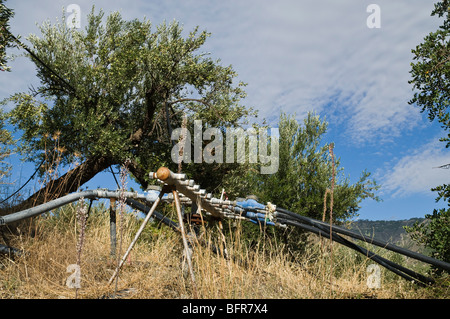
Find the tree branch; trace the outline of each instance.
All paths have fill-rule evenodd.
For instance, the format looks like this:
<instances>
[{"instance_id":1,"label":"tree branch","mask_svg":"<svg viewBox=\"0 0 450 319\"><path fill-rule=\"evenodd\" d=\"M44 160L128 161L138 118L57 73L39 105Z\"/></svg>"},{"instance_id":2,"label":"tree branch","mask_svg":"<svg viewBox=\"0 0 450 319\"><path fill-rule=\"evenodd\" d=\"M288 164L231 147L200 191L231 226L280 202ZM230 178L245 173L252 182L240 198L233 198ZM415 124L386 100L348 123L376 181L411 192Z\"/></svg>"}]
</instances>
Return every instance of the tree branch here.
<instances>
[{"instance_id":1,"label":"tree branch","mask_svg":"<svg viewBox=\"0 0 450 319\"><path fill-rule=\"evenodd\" d=\"M36 206L76 191L81 186L93 178L97 174L115 163L108 158L104 157L98 157L96 158L88 159L83 163L55 180L50 181L47 185L36 192L27 199L13 207L0 210L0 216L23 210L32 207Z\"/></svg>"},{"instance_id":2,"label":"tree branch","mask_svg":"<svg viewBox=\"0 0 450 319\"><path fill-rule=\"evenodd\" d=\"M148 185L148 179L147 181L146 176L147 172L134 160L131 160L130 162L129 169L130 171L139 183L144 189L146 189Z\"/></svg>"},{"instance_id":3,"label":"tree branch","mask_svg":"<svg viewBox=\"0 0 450 319\"><path fill-rule=\"evenodd\" d=\"M191 98L182 98L178 100L166 102L170 105L183 102L189 102L189 101L201 103L207 106L212 109L215 109L215 107L211 104L205 101L206 100ZM224 122L226 121L217 113L218 118Z\"/></svg>"}]
</instances>

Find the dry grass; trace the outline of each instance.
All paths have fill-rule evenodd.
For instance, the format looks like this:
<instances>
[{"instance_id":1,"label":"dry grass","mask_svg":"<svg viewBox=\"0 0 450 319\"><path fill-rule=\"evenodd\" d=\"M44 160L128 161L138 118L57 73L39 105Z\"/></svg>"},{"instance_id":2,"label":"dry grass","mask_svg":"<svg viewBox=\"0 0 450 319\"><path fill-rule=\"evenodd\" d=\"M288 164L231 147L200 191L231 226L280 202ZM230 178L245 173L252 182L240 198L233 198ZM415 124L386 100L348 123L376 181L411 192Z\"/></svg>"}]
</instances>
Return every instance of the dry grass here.
<instances>
[{"instance_id":1,"label":"dry grass","mask_svg":"<svg viewBox=\"0 0 450 319\"><path fill-rule=\"evenodd\" d=\"M196 278L196 286L199 298L239 299L264 298L279 298L283 299L304 298L429 298L434 297L432 289L421 289L399 278L392 278L382 269L381 289L371 289L366 285L368 261L343 247L335 245L333 249L333 278L330 278L330 257L327 251L321 252L320 243L312 244L296 263L279 249L274 249L269 243L261 242L257 253L243 245L237 236L226 241L227 250L231 256L238 257L233 261L224 259L221 255L215 254L207 247L194 243L193 265ZM0 259L0 298L25 298L29 299L52 298L101 298L115 296L115 285L108 286L108 281L115 269L117 258L110 257L109 224L108 212L94 211L88 219L84 244L80 262L81 276L81 287L77 290L67 287L66 280L72 274L66 270L69 264L76 264L78 232L74 206L68 206L64 211L64 216L57 218L49 216L40 218L38 222L39 227L36 237L24 236L16 238L15 247L25 250L26 254L13 260L6 258ZM181 265L183 246L179 235L163 226L161 229L148 225L146 231L133 249L130 260L124 265L119 275L117 296L121 298L141 298L154 299L193 298L192 282L189 276L184 277ZM125 214L124 218L123 251L127 248L141 222L132 214ZM208 231L202 237L203 241L219 246L221 242L218 233Z\"/></svg>"}]
</instances>

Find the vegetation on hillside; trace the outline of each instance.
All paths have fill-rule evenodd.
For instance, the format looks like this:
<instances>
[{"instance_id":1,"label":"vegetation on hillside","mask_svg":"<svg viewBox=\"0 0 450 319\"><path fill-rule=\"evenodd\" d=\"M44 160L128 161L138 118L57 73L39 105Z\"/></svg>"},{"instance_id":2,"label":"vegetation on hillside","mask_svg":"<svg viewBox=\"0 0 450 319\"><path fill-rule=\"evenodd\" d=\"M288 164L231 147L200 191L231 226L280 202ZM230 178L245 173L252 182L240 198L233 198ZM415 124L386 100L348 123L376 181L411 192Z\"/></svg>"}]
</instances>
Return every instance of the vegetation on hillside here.
<instances>
[{"instance_id":1,"label":"vegetation on hillside","mask_svg":"<svg viewBox=\"0 0 450 319\"><path fill-rule=\"evenodd\" d=\"M405 227L409 227L416 223L419 224L423 223L425 219L423 218L412 218L407 220L370 220L358 219L358 220L349 222L349 228L357 232L369 237L373 237L387 242L399 244L409 239L410 236L406 233Z\"/></svg>"}]
</instances>

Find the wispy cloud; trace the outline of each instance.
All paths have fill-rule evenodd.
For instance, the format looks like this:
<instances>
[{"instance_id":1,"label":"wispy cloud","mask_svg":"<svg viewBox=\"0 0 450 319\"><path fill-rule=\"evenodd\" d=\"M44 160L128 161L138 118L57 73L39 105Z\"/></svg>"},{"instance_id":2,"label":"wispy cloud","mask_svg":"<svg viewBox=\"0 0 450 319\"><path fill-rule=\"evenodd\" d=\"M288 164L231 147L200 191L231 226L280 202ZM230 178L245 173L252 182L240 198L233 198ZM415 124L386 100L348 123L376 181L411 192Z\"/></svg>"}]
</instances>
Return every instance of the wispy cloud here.
<instances>
[{"instance_id":1,"label":"wispy cloud","mask_svg":"<svg viewBox=\"0 0 450 319\"><path fill-rule=\"evenodd\" d=\"M16 17L12 24L17 34L37 33L36 22L40 23L46 19L54 20L61 17L62 7L72 3L80 4L83 17L90 11L93 4L107 12L119 10L126 19L147 17L156 24L175 19L183 23L187 31L197 25L211 32L212 36L203 49L212 53L214 57L221 58L224 64L232 64L242 80L248 83L246 104L259 110L260 117L267 119L274 126L280 112L296 113L299 119L312 109L332 121L339 122L352 141L358 144L373 140L380 141L387 136L396 136L416 125L420 119L418 111L406 103L411 97L411 89L407 82L412 49L421 41L426 33L435 29L440 21L430 17L432 1L394 1L380 0L376 2L381 7L381 29L367 29L366 20L369 14L365 10L371 2L358 0L334 1L329 0L313 1L286 0L277 2L249 0L243 1L170 0L150 1L96 1L80 0L68 2L43 0L37 5L31 1L12 1L8 4L16 10ZM13 73L0 78L2 98L20 85L27 86L35 70L30 66L25 69L16 68ZM8 84L12 81L16 83L13 88Z\"/></svg>"},{"instance_id":2,"label":"wispy cloud","mask_svg":"<svg viewBox=\"0 0 450 319\"><path fill-rule=\"evenodd\" d=\"M209 43L212 52L216 52L227 63L232 63L244 82L249 82L247 103L259 109L261 116L273 122L277 120L280 111L296 113L300 119L309 111L314 110L332 120L340 123L352 142L381 141L397 136L414 127L421 121L419 111L406 103L411 99L411 87L408 83L410 64L412 60L411 49L421 42L424 36L437 28L439 21L430 17L432 3L421 1L379 1L382 22L380 29L369 29L366 24L368 2L351 0L347 1L297 1L263 2L259 1L229 2L225 7L215 2L203 2L207 10L220 6L220 10L214 11L215 19L211 20L202 15L195 15L214 34ZM190 12L183 16L189 21Z\"/></svg>"},{"instance_id":3,"label":"wispy cloud","mask_svg":"<svg viewBox=\"0 0 450 319\"><path fill-rule=\"evenodd\" d=\"M416 194L421 194L436 195L430 192L431 188L450 182L450 169L443 169L437 167L450 163L450 151L444 148L441 142L436 139L432 142L426 144L417 150L413 150L410 154L396 160L390 168L386 169L381 181L383 193L392 194L392 198L410 196Z\"/></svg>"}]
</instances>

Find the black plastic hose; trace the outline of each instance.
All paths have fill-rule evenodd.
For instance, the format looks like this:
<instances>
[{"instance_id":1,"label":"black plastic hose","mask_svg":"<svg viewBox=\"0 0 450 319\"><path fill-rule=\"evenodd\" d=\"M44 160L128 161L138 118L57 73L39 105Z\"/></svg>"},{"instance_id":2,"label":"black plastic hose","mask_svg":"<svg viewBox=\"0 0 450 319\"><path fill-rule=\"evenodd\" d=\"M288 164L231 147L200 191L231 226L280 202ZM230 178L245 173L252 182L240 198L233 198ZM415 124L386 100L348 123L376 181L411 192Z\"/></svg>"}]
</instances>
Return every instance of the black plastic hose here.
<instances>
[{"instance_id":1,"label":"black plastic hose","mask_svg":"<svg viewBox=\"0 0 450 319\"><path fill-rule=\"evenodd\" d=\"M450 272L450 264L446 262L427 256L397 246L383 241L372 238L367 237L360 234L355 233L344 228L338 226L332 225L333 232L340 233L366 242L401 254L415 259L435 266L443 269ZM330 228L330 224L301 215L295 213L282 208L277 208L277 214L280 216L291 217L304 223L315 226L320 225Z\"/></svg>"},{"instance_id":2,"label":"black plastic hose","mask_svg":"<svg viewBox=\"0 0 450 319\"><path fill-rule=\"evenodd\" d=\"M19 256L23 253L22 251L16 248L11 247L0 244L0 254L4 255L8 255Z\"/></svg>"},{"instance_id":3,"label":"black plastic hose","mask_svg":"<svg viewBox=\"0 0 450 319\"><path fill-rule=\"evenodd\" d=\"M177 223L166 217L162 214L156 211L154 211L152 217L160 221L173 229L179 230L177 229L179 228L178 223ZM133 208L137 209L141 211L145 214L146 214L150 211L150 207L149 207L144 204L143 204L136 200L130 198L126 198L126 203Z\"/></svg>"},{"instance_id":4,"label":"black plastic hose","mask_svg":"<svg viewBox=\"0 0 450 319\"><path fill-rule=\"evenodd\" d=\"M425 284L430 284L435 283L433 279L422 275L395 263L372 252L340 236L339 234L332 232L332 240L354 250L359 252L375 262L381 265L387 269L395 273L405 279L409 281L413 281L422 286L425 286ZM294 226L308 231L316 234L322 237L330 239L330 232L326 228L322 226L316 227L310 225L306 225L294 220L290 219L280 219L279 221L288 225Z\"/></svg>"}]
</instances>

